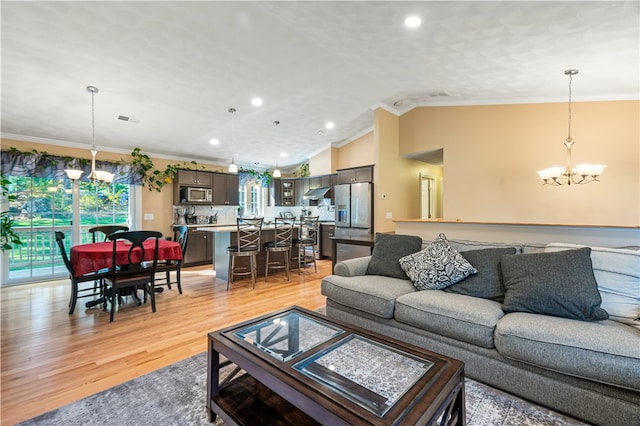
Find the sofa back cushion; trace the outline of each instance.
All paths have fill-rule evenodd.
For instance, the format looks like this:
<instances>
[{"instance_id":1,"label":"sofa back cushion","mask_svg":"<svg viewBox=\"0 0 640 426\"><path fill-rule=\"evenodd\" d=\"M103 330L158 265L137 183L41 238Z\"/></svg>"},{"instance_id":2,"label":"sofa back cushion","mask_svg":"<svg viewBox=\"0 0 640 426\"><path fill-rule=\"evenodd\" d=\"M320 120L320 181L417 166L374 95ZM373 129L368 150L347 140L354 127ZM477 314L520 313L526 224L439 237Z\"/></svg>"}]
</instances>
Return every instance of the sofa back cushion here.
<instances>
[{"instance_id":1,"label":"sofa back cushion","mask_svg":"<svg viewBox=\"0 0 640 426\"><path fill-rule=\"evenodd\" d=\"M636 327L640 329L640 250L591 247L590 255L594 274L602 300L601 307L609 313L609 319ZM562 243L552 243L547 245L545 251L554 252L579 248L584 246Z\"/></svg>"},{"instance_id":2,"label":"sofa back cushion","mask_svg":"<svg viewBox=\"0 0 640 426\"><path fill-rule=\"evenodd\" d=\"M503 307L504 312L525 312L562 317L586 321L600 321L608 318L608 313L600 307L602 301L593 272L589 247L574 250L502 256L501 267L506 291Z\"/></svg>"},{"instance_id":3,"label":"sofa back cushion","mask_svg":"<svg viewBox=\"0 0 640 426\"><path fill-rule=\"evenodd\" d=\"M422 239L417 236L376 233L373 251L366 271L366 275L379 275L408 280L408 276L400 266L399 259L403 257L420 251L422 243Z\"/></svg>"},{"instance_id":4,"label":"sofa back cushion","mask_svg":"<svg viewBox=\"0 0 640 426\"><path fill-rule=\"evenodd\" d=\"M478 270L478 274L473 274L461 281L443 290L446 292L465 295L502 302L504 298L505 291L501 273L500 260L503 255L512 255L516 253L516 247L505 247L503 248L489 248L476 250L463 251L459 253L472 265Z\"/></svg>"}]
</instances>

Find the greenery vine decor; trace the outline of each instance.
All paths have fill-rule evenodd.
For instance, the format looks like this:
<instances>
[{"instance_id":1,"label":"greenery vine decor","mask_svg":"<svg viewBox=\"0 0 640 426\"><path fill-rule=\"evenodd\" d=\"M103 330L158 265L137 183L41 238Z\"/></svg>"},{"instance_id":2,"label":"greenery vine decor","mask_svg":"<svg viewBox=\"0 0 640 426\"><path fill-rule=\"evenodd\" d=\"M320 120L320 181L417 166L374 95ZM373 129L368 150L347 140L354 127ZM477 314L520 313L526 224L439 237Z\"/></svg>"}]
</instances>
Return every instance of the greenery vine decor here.
<instances>
[{"instance_id":1,"label":"greenery vine decor","mask_svg":"<svg viewBox=\"0 0 640 426\"><path fill-rule=\"evenodd\" d=\"M14 222L13 218L9 214L9 210L2 210L0 213L0 249L3 251L12 249L15 247L23 244L18 234L13 230ZM1 186L1 194L3 207L8 204L8 202L15 200L16 196L12 194L9 194L9 189L8 187L11 182L3 176L5 175L0 172Z\"/></svg>"},{"instance_id":2,"label":"greenery vine decor","mask_svg":"<svg viewBox=\"0 0 640 426\"><path fill-rule=\"evenodd\" d=\"M239 170L239 173L245 173L249 175L259 182L262 187L266 187L270 186L272 179L272 174L268 171L264 171L260 172L252 169L246 169L241 167Z\"/></svg>"},{"instance_id":3,"label":"greenery vine decor","mask_svg":"<svg viewBox=\"0 0 640 426\"><path fill-rule=\"evenodd\" d=\"M191 169L192 167L197 170L198 166L197 161L186 162L175 164L170 164L163 170L156 169L151 158L136 147L131 153L133 167L141 177L143 186L146 186L151 191L155 190L159 192L165 184L171 184L179 169ZM199 167L204 169L204 165Z\"/></svg>"},{"instance_id":4,"label":"greenery vine decor","mask_svg":"<svg viewBox=\"0 0 640 426\"><path fill-rule=\"evenodd\" d=\"M299 177L301 178L310 176L309 165L308 161L307 162L300 165L297 171L294 172L294 176Z\"/></svg>"}]
</instances>

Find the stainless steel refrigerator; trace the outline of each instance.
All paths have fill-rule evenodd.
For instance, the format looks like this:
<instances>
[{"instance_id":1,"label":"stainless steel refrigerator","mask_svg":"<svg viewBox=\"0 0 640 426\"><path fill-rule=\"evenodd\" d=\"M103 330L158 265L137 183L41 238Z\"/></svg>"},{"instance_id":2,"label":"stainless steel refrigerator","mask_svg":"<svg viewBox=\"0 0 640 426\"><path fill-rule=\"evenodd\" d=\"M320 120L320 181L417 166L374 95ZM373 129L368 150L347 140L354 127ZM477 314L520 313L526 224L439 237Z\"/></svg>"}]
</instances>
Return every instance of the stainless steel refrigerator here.
<instances>
[{"instance_id":1,"label":"stainless steel refrigerator","mask_svg":"<svg viewBox=\"0 0 640 426\"><path fill-rule=\"evenodd\" d=\"M349 237L368 236L372 231L372 204L371 183L367 182L335 185L335 237ZM336 247L337 251L336 255L337 261L340 261L352 258L366 256L372 253L369 247L350 244L344 244L338 243Z\"/></svg>"}]
</instances>

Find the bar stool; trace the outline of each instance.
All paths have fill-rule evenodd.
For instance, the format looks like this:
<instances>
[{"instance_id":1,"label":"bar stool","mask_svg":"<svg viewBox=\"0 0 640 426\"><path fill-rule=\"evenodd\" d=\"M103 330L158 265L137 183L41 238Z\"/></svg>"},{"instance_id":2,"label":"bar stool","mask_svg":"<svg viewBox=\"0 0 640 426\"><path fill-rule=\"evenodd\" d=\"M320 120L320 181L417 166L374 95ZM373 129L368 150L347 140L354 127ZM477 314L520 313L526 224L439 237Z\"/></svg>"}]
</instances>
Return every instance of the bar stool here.
<instances>
[{"instance_id":1,"label":"bar stool","mask_svg":"<svg viewBox=\"0 0 640 426\"><path fill-rule=\"evenodd\" d=\"M313 263L315 272L317 272L317 267L315 257L315 252L318 241L319 227L319 216L302 216L300 219L299 237L293 239L293 244L298 246L298 253L297 257L298 265L298 273L299 275L303 264L306 265L309 263ZM307 248L311 248L311 256L307 255Z\"/></svg>"},{"instance_id":2,"label":"bar stool","mask_svg":"<svg viewBox=\"0 0 640 426\"><path fill-rule=\"evenodd\" d=\"M289 267L289 261L292 244L292 239L294 219L275 218L275 222L274 241L269 241L263 244L266 252L265 275L265 283L267 280L269 268L276 269L285 269L288 281L290 280ZM279 253L283 253L283 258L282 262L273 261L271 263L269 259L271 253Z\"/></svg>"},{"instance_id":3,"label":"bar stool","mask_svg":"<svg viewBox=\"0 0 640 426\"><path fill-rule=\"evenodd\" d=\"M263 218L251 219L246 219L237 218L236 244L226 248L229 256L229 262L227 282L227 290L229 290L230 285L233 281L233 275L251 275L253 283L253 287L255 290L257 264L257 256L260 250L260 240ZM236 257L249 257L249 268L243 267L235 267Z\"/></svg>"}]
</instances>

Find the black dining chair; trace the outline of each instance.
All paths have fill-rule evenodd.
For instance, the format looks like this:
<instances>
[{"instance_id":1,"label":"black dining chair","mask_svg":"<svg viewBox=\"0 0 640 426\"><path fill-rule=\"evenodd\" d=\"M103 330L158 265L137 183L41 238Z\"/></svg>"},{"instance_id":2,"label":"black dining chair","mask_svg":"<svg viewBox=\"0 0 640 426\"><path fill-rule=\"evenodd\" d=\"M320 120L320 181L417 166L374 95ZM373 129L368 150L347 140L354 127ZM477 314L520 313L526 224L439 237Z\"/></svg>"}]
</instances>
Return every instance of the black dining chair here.
<instances>
[{"instance_id":1,"label":"black dining chair","mask_svg":"<svg viewBox=\"0 0 640 426\"><path fill-rule=\"evenodd\" d=\"M300 274L302 267L310 263L313 263L315 272L317 272L317 267L315 257L315 252L318 244L319 228L319 216L301 216L300 220L299 237L293 239L292 244L297 247L298 274ZM307 253L309 248L311 249L311 254Z\"/></svg>"},{"instance_id":2,"label":"black dining chair","mask_svg":"<svg viewBox=\"0 0 640 426\"><path fill-rule=\"evenodd\" d=\"M287 280L290 280L289 266L290 264L290 255L292 244L292 238L294 226L294 219L275 218L274 223L274 240L265 242L263 246L266 252L265 273L265 283L267 280L269 269L284 269L286 272ZM283 253L283 258L282 262L270 261L270 253Z\"/></svg>"},{"instance_id":3,"label":"black dining chair","mask_svg":"<svg viewBox=\"0 0 640 426\"><path fill-rule=\"evenodd\" d=\"M69 304L69 314L73 314L78 298L89 297L95 297L95 282L100 283L100 297L104 296L104 289L102 285L102 280L109 271L109 268L105 268L99 271L93 272L77 277L75 275L75 271L69 259L64 243L65 236L63 232L55 231L55 238L65 265L69 273L69 277L71 281L71 292ZM81 284L86 282L94 282L94 287L81 287ZM91 291L93 292L90 294L84 294Z\"/></svg>"},{"instance_id":4,"label":"black dining chair","mask_svg":"<svg viewBox=\"0 0 640 426\"><path fill-rule=\"evenodd\" d=\"M144 290L144 299L148 294L151 300L152 312L156 312L155 293L155 274L157 266L158 252L158 240L163 237L161 232L153 231L128 231L124 232L111 233L107 238L113 242L112 264L104 279L106 300L111 304L110 323L114 321L115 306L124 288L135 293L139 289ZM128 246L126 263L118 265L117 248L118 240L125 242ZM156 239L153 248L145 248L143 244L147 239ZM145 255L149 250L153 250L153 259L145 259ZM105 301L105 311L107 304Z\"/></svg>"},{"instance_id":5,"label":"black dining chair","mask_svg":"<svg viewBox=\"0 0 640 426\"><path fill-rule=\"evenodd\" d=\"M182 255L182 259L178 260L158 260L156 274L164 272L165 276L156 278L156 285L166 285L170 291L171 287L170 272L176 271L176 283L178 288L179 294L182 294L181 279L181 268L186 251L188 235L188 227L185 225L173 226L174 236L174 241L179 242L180 244ZM163 280L164 278L165 282L158 283L158 280Z\"/></svg>"},{"instance_id":6,"label":"black dining chair","mask_svg":"<svg viewBox=\"0 0 640 426\"><path fill-rule=\"evenodd\" d=\"M229 256L229 260L227 282L227 289L228 291L235 275L251 275L254 289L255 287L257 272L257 256L261 247L260 240L263 221L263 218L250 219L246 218L237 218L236 244L226 248ZM249 268L243 267L236 267L236 257L249 257Z\"/></svg>"},{"instance_id":7,"label":"black dining chair","mask_svg":"<svg viewBox=\"0 0 640 426\"><path fill-rule=\"evenodd\" d=\"M100 225L102 226L91 227L88 231L91 235L92 239L92 243L101 242L106 242L109 235L116 232L126 231L130 230L128 226L120 225ZM100 283L96 280L94 283L94 293L95 293Z\"/></svg>"},{"instance_id":8,"label":"black dining chair","mask_svg":"<svg viewBox=\"0 0 640 426\"><path fill-rule=\"evenodd\" d=\"M129 227L124 225L103 225L90 228L88 231L91 234L93 243L100 242L104 242L108 240L108 236L113 233L118 232L125 231L129 231Z\"/></svg>"}]
</instances>

